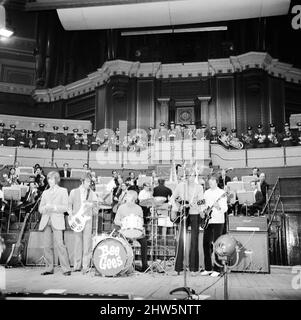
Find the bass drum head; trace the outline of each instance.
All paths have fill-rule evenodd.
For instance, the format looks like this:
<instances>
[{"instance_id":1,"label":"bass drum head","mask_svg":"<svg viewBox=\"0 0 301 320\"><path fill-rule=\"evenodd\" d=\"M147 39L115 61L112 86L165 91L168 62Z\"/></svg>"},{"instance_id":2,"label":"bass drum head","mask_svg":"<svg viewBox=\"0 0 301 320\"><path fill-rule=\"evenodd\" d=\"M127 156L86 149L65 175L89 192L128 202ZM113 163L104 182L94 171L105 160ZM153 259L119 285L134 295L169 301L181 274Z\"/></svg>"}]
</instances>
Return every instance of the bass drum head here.
<instances>
[{"instance_id":1,"label":"bass drum head","mask_svg":"<svg viewBox=\"0 0 301 320\"><path fill-rule=\"evenodd\" d=\"M128 242L121 238L107 237L99 242L94 249L92 258L93 264L98 272L103 276L110 277L121 275L129 271L133 263L134 256L133 251L131 247Z\"/></svg>"}]
</instances>

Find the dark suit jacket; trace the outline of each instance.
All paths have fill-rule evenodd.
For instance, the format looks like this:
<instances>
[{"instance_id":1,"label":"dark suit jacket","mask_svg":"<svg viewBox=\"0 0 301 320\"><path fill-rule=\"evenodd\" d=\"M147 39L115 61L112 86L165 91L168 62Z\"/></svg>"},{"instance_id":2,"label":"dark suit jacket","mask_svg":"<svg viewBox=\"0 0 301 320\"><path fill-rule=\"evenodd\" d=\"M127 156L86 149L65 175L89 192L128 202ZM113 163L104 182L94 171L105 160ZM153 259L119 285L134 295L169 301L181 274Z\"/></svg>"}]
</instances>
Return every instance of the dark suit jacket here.
<instances>
[{"instance_id":1,"label":"dark suit jacket","mask_svg":"<svg viewBox=\"0 0 301 320\"><path fill-rule=\"evenodd\" d=\"M222 176L220 176L218 180L218 186L220 189L224 189L224 182ZM231 181L231 178L230 177L226 175L225 178L225 183L227 186L227 183Z\"/></svg>"},{"instance_id":2,"label":"dark suit jacket","mask_svg":"<svg viewBox=\"0 0 301 320\"><path fill-rule=\"evenodd\" d=\"M159 196L162 197L166 197L167 199L168 195L170 198L172 194L172 190L169 188L163 185L158 185L160 186L155 187L153 192L153 196L155 197Z\"/></svg>"},{"instance_id":3,"label":"dark suit jacket","mask_svg":"<svg viewBox=\"0 0 301 320\"><path fill-rule=\"evenodd\" d=\"M59 171L60 177L64 177L64 170L61 170ZM71 171L69 170L67 170L67 177L70 177L71 175Z\"/></svg>"},{"instance_id":4,"label":"dark suit jacket","mask_svg":"<svg viewBox=\"0 0 301 320\"><path fill-rule=\"evenodd\" d=\"M260 208L264 205L265 199L264 199L261 191L257 191L255 195L255 204L254 202L253 206L260 207Z\"/></svg>"}]
</instances>

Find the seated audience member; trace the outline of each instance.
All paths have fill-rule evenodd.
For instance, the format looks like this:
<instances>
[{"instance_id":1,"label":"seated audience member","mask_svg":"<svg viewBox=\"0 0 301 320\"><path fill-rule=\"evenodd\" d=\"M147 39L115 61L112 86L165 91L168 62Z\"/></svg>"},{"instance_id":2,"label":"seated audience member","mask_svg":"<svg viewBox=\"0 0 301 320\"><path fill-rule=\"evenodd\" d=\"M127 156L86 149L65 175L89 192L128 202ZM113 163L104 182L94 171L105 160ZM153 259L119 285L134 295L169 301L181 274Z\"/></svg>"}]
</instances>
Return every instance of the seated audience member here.
<instances>
[{"instance_id":1,"label":"seated audience member","mask_svg":"<svg viewBox=\"0 0 301 320\"><path fill-rule=\"evenodd\" d=\"M71 176L71 172L69 168L69 164L67 162L63 164L63 170L61 170L59 171L60 177L67 178L69 178Z\"/></svg>"},{"instance_id":2,"label":"seated audience member","mask_svg":"<svg viewBox=\"0 0 301 320\"><path fill-rule=\"evenodd\" d=\"M264 199L261 191L258 190L258 186L256 182L254 181L250 182L251 188L254 193L255 201L253 204L249 205L243 205L241 209L241 214L248 214L253 215L257 212L259 211L260 212L263 208L264 203Z\"/></svg>"}]
</instances>

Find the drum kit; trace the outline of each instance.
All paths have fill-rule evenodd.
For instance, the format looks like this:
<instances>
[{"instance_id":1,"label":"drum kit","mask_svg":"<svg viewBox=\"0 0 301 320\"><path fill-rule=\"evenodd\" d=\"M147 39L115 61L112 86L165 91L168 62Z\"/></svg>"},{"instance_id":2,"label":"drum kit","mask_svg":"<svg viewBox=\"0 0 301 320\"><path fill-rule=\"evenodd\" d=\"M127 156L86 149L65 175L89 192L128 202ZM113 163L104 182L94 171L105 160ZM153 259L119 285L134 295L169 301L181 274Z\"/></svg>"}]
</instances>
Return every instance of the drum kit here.
<instances>
[{"instance_id":1,"label":"drum kit","mask_svg":"<svg viewBox=\"0 0 301 320\"><path fill-rule=\"evenodd\" d=\"M92 240L93 251L92 256L92 262L98 274L105 277L123 276L131 273L135 270L134 265L135 261L134 254L133 242L138 239L145 237L146 233L145 231L143 218L133 214L129 214L121 220L121 227L119 231L114 230L109 234L106 233L98 234L98 216L96 216L96 223L95 234ZM158 227L174 227L167 214L168 208L165 197L153 197L140 202L140 206L149 208L151 213L150 219L151 229L151 265L145 272L149 270L152 272L155 268L160 272L165 271L161 264L155 261L154 262L155 251L158 246L157 240L158 236L157 231ZM102 216L104 211L112 208L108 205L100 206ZM165 251L164 262L166 257L166 253ZM166 241L164 247L167 248Z\"/></svg>"}]
</instances>

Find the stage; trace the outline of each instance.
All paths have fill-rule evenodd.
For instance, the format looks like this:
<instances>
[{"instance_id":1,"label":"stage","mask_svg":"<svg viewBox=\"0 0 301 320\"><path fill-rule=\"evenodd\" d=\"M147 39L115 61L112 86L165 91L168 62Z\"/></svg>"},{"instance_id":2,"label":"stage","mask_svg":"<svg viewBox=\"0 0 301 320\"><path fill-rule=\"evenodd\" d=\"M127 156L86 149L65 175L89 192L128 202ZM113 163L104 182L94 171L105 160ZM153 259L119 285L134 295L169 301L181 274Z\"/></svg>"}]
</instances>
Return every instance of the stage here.
<instances>
[{"instance_id":1,"label":"stage","mask_svg":"<svg viewBox=\"0 0 301 320\"><path fill-rule=\"evenodd\" d=\"M181 292L170 296L169 292L175 288L183 286L183 275L177 276L155 273L133 273L128 276L111 278L107 277L95 276L93 270L88 274L74 273L70 276L63 276L61 270L57 267L53 275L45 276L39 275L44 269L40 267L23 267L18 268L5 269L6 285L6 289L3 293L13 293L17 292L28 293L42 293L46 290L53 289L64 289L65 293L75 294L128 295L130 299L161 300L183 299L187 295ZM229 300L301 300L301 289L299 284L298 289L293 289L292 281L298 274L292 272L292 267L284 267L272 266L270 274L231 272L228 277L229 283ZM224 300L224 279L213 278L209 276L205 277L200 275L192 276L187 272L187 286L195 290L197 294L202 293L203 299L214 300Z\"/></svg>"}]
</instances>

